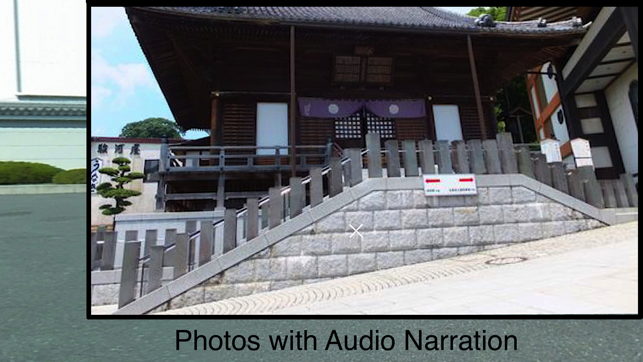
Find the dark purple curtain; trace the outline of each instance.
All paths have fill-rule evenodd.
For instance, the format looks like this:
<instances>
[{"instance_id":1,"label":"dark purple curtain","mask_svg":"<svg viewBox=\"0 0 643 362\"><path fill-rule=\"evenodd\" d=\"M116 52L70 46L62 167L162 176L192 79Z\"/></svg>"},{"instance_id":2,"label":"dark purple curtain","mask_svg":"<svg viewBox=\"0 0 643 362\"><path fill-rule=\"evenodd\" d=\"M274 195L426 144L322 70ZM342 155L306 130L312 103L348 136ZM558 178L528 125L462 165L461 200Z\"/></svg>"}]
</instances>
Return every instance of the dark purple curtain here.
<instances>
[{"instance_id":1,"label":"dark purple curtain","mask_svg":"<svg viewBox=\"0 0 643 362\"><path fill-rule=\"evenodd\" d=\"M357 100L339 100L316 98L299 97L299 106L300 114L305 117L322 118L340 118L349 116L363 107L364 102Z\"/></svg>"},{"instance_id":2,"label":"dark purple curtain","mask_svg":"<svg viewBox=\"0 0 643 362\"><path fill-rule=\"evenodd\" d=\"M424 100L370 100L365 102L365 105L368 111L380 117L389 118L418 118L426 116L425 104Z\"/></svg>"},{"instance_id":3,"label":"dark purple curtain","mask_svg":"<svg viewBox=\"0 0 643 362\"><path fill-rule=\"evenodd\" d=\"M340 100L316 98L300 97L299 104L300 114L305 117L322 118L340 118L349 116L365 106L368 111L380 117L387 118L418 118L426 116L425 104L424 100Z\"/></svg>"}]
</instances>

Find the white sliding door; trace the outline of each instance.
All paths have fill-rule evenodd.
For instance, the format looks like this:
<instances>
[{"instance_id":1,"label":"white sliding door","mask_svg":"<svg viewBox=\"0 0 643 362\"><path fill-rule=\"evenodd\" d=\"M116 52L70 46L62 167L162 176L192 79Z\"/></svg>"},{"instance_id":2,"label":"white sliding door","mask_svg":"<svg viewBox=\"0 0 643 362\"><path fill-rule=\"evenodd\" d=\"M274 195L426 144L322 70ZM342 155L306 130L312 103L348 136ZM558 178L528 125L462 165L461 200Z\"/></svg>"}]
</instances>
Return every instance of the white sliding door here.
<instances>
[{"instance_id":1,"label":"white sliding door","mask_svg":"<svg viewBox=\"0 0 643 362\"><path fill-rule=\"evenodd\" d=\"M256 138L257 146L288 146L288 103L258 103L257 106ZM256 150L258 155L271 155L275 154L275 150L260 150ZM288 154L287 149L282 149L279 154Z\"/></svg>"},{"instance_id":2,"label":"white sliding door","mask_svg":"<svg viewBox=\"0 0 643 362\"><path fill-rule=\"evenodd\" d=\"M434 116L437 140L447 140L450 142L456 140L463 140L462 128L461 127L459 111L457 105L434 105L432 107Z\"/></svg>"}]
</instances>

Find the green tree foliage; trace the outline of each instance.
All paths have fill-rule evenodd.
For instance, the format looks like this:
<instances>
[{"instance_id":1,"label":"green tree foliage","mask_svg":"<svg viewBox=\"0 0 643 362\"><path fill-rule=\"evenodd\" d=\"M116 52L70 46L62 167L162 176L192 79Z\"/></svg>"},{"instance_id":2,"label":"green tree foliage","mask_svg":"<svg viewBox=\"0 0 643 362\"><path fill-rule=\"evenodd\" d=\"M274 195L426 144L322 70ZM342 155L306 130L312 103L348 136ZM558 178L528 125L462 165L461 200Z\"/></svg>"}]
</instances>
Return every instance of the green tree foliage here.
<instances>
[{"instance_id":1,"label":"green tree foliage","mask_svg":"<svg viewBox=\"0 0 643 362\"><path fill-rule=\"evenodd\" d=\"M133 205L127 198L133 197L141 195L141 192L133 190L125 189L125 185L137 179L141 179L145 176L139 172L130 172L130 165L131 161L125 157L117 157L111 161L118 166L118 168L104 167L98 170L99 173L105 174L111 177L111 182L105 182L97 185L96 189L98 194L103 197L115 200L115 205L108 204L102 205L99 208L104 215L114 215L119 214L124 211L126 206Z\"/></svg>"},{"instance_id":2,"label":"green tree foliage","mask_svg":"<svg viewBox=\"0 0 643 362\"><path fill-rule=\"evenodd\" d=\"M507 9L506 7L478 7L469 11L466 15L477 17L483 14L487 14L491 15L494 21L505 21Z\"/></svg>"},{"instance_id":3,"label":"green tree foliage","mask_svg":"<svg viewBox=\"0 0 643 362\"><path fill-rule=\"evenodd\" d=\"M186 133L176 122L163 118L148 118L141 121L128 123L122 129L120 137L135 138L159 138L163 137L174 138L179 138Z\"/></svg>"},{"instance_id":4,"label":"green tree foliage","mask_svg":"<svg viewBox=\"0 0 643 362\"><path fill-rule=\"evenodd\" d=\"M87 184L87 171L84 167L80 169L73 169L61 172L55 175L52 180L54 184Z\"/></svg>"},{"instance_id":5,"label":"green tree foliage","mask_svg":"<svg viewBox=\"0 0 643 362\"><path fill-rule=\"evenodd\" d=\"M30 162L14 161L0 161L0 185L25 184L36 184L51 183L54 176L64 170L47 164Z\"/></svg>"}]
</instances>

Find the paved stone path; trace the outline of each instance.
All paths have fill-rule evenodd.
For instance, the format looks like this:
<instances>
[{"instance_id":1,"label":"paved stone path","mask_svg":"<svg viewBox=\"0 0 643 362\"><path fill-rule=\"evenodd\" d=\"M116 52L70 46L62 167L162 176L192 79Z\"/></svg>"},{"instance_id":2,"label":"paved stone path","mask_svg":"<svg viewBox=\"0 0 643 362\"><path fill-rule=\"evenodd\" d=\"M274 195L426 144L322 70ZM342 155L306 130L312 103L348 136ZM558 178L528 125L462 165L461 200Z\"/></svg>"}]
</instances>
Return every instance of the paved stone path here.
<instances>
[{"instance_id":1,"label":"paved stone path","mask_svg":"<svg viewBox=\"0 0 643 362\"><path fill-rule=\"evenodd\" d=\"M463 314L598 313L636 313L638 278L637 267L638 222L624 224L576 233L534 242L520 244L452 258L357 275L333 280L176 309L158 314L409 314ZM516 264L500 265L504 262L520 262Z\"/></svg>"}]
</instances>

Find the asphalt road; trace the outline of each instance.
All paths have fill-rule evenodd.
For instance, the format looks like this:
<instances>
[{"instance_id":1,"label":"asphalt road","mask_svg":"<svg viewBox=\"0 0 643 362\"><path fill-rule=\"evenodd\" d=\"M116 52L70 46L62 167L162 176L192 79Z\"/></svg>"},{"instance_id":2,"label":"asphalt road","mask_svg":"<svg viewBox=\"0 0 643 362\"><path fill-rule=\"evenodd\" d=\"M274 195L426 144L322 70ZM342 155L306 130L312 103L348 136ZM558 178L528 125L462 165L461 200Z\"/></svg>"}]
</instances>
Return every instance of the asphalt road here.
<instances>
[{"instance_id":1,"label":"asphalt road","mask_svg":"<svg viewBox=\"0 0 643 362\"><path fill-rule=\"evenodd\" d=\"M328 360L375 361L642 361L643 324L638 320L336 320L87 320L86 273L87 219L85 194L23 195L0 196L0 361L179 361L270 361ZM406 329L414 331L421 329L426 334L471 334L484 331L488 334L514 334L518 340L518 351L432 351L404 350L404 333ZM193 345L186 344L176 351L176 329L196 330L206 336L228 332L233 336L257 334L261 346L258 351L193 351ZM382 335L391 334L397 342L392 351L346 351L333 347L325 352L325 342L333 329L340 335L364 335L372 329ZM318 337L317 351L271 351L268 335L283 334L304 329Z\"/></svg>"}]
</instances>

